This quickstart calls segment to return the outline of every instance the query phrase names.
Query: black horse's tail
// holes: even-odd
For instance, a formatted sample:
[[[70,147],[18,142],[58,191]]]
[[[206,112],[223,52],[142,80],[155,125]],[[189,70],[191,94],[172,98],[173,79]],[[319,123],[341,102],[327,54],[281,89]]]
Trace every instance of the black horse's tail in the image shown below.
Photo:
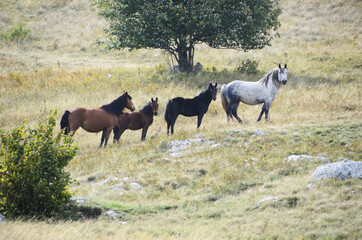
[[[170,123],[172,117],[171,114],[171,104],[172,100],[169,100],[171,101],[167,101],[169,102],[167,103],[164,117],[166,122],[169,123]]]
[[[69,118],[70,111],[66,110],[63,115],[60,122],[60,126],[61,130],[64,130],[64,133],[67,134],[68,134],[68,128],[67,128],[69,123],[68,120],[68,116]]]

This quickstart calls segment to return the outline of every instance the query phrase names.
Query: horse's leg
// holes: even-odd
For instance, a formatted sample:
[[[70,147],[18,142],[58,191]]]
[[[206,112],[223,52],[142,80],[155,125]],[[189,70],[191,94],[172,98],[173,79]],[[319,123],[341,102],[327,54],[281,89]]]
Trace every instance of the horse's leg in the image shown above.
[[[174,134],[174,126],[178,116],[178,113],[176,116],[176,114],[172,117],[171,121],[170,126],[171,124],[171,135]]]
[[[170,123],[171,122],[167,121],[167,135],[169,135]]]
[[[114,139],[113,143],[117,142],[115,141],[119,142],[120,134],[119,133],[120,131],[118,126],[117,126],[113,128],[113,135],[114,133],[113,141]]]
[[[101,142],[99,147],[102,147],[103,143],[105,139],[105,130],[103,130],[101,138]]]
[[[146,137],[147,132],[149,125],[145,126],[142,130],[141,142],[142,141],[144,141]]]
[[[126,129],[127,128],[118,128],[117,135],[118,136],[114,136],[114,141],[115,141],[119,142],[119,140],[121,136],[124,132]]]
[[[237,119],[239,123],[242,123],[243,122],[237,114],[237,110],[239,106],[239,104],[238,102],[232,110],[232,115]]]
[[[118,136],[117,134],[117,139],[116,139],[118,142],[124,132],[125,130],[126,132],[126,128],[121,128],[119,129],[118,130],[118,134],[117,132]]]
[[[201,124],[203,116],[204,116],[204,114],[200,114],[199,116],[198,114],[197,127],[198,128],[199,128]]]
[[[266,110],[266,105],[264,102],[262,109],[258,118],[257,121],[260,121],[262,117],[262,116]],[[267,116],[266,112],[265,115],[266,116]]]
[[[77,123],[73,124],[69,123],[68,135],[69,133],[71,137],[72,136],[73,136],[78,129],[79,129],[80,125],[80,123]]]
[[[106,147],[106,145],[107,145],[110,134],[113,128],[111,127],[109,127],[103,130],[101,142],[100,147],[101,147],[103,143],[104,141],[104,147]]]
[[[268,121],[268,117],[270,105],[270,103],[268,104],[266,104],[265,111],[265,120]]]
[[[227,119],[228,124],[230,122],[230,118],[232,109],[232,105],[231,107],[232,104],[229,104],[226,111]]]
[[[230,121],[230,117],[232,117],[232,113],[236,105],[237,108],[238,104],[230,103],[229,104],[226,111],[228,124]]]

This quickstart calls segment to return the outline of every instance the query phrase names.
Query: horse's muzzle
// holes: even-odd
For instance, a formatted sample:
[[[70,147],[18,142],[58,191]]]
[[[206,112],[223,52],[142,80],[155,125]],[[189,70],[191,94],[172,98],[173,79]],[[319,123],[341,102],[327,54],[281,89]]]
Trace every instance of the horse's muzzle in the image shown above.
[[[287,82],[287,80],[282,80],[282,84],[285,85]]]
[[[158,112],[154,112],[154,116],[157,116]]]

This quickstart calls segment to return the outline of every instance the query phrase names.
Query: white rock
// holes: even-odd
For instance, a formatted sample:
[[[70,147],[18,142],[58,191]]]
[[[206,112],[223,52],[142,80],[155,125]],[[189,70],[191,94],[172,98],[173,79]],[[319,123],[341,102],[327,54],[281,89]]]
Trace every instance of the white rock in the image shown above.
[[[291,162],[306,161],[304,162],[315,161],[326,163],[329,163],[329,158],[320,156],[312,156],[303,154],[301,155],[291,155],[283,159],[284,161]]]
[[[260,204],[264,202],[270,201],[274,201],[274,202],[279,200],[281,198],[277,196],[275,197],[268,197],[263,199],[259,201],[258,200],[258,204]]]
[[[235,131],[231,131],[229,135],[232,136],[236,134],[238,134],[242,135],[246,132],[243,130],[233,130]]]
[[[110,186],[110,191],[113,192],[120,192],[118,191],[122,190],[122,188],[124,184],[122,183],[116,185]]]
[[[170,153],[170,156],[173,157],[178,158],[182,158],[184,154],[182,153]]]
[[[115,220],[116,219],[118,218],[120,214],[116,211],[114,210],[109,210],[104,213],[104,214],[110,217]]]
[[[134,189],[136,190],[140,190],[144,189],[140,184],[136,182],[132,182],[131,184],[130,182],[130,186]]]
[[[206,135],[202,133],[198,133],[200,134],[197,134],[193,137],[196,138],[204,138]]]
[[[308,185],[307,183],[306,190],[311,190],[314,186],[314,184],[310,183]]]
[[[257,135],[262,136],[266,134],[265,132],[259,129],[257,130],[255,130],[255,132]]]
[[[76,197],[74,196],[70,198],[70,200],[75,202],[77,204],[84,204],[86,201],[86,199],[81,197]]]
[[[344,161],[332,163],[324,165],[319,166],[316,170],[312,176],[316,179],[318,180],[323,179],[335,179],[344,180],[350,178],[362,178],[362,162],[352,161],[348,160],[344,160]]]
[[[188,145],[190,145],[190,142],[186,140],[176,140],[172,141],[168,143],[167,144],[168,147],[170,147],[169,152],[174,152],[172,153],[182,151],[187,149]]]
[[[222,145],[221,143],[219,143],[211,145],[212,148],[219,147],[223,146]]]
[[[170,156],[173,157],[181,158],[183,157],[183,153],[182,152],[186,150],[191,146],[195,144],[199,145],[199,146],[195,147],[195,149],[203,149],[207,147],[207,146],[204,145],[209,145],[214,144],[214,141],[206,140],[199,138],[190,138],[192,139],[182,140],[175,140],[167,143],[167,147],[169,147]],[[198,136],[202,136],[200,135],[196,135],[195,137]],[[219,145],[216,145],[212,147],[215,147]],[[202,143],[202,146],[200,146],[201,145]]]
[[[6,217],[0,214],[0,224],[5,221],[7,220]]]

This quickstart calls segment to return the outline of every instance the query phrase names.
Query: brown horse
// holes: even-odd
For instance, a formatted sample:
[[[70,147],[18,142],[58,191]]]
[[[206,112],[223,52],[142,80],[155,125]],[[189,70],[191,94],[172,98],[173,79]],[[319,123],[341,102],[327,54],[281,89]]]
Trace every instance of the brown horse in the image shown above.
[[[118,123],[116,127],[114,129],[114,142],[119,140],[121,136],[126,129],[134,130],[138,130],[142,128],[142,133],[141,140],[144,141],[149,127],[152,124],[153,120],[153,115],[157,116],[158,108],[158,99],[156,96],[156,99],[151,98],[151,101],[141,108],[139,111],[131,113],[125,113],[119,116],[118,119]]]
[[[100,146],[101,147],[104,141],[104,146],[106,146],[111,132],[113,128],[117,125],[118,117],[124,112],[122,112],[125,107],[133,112],[135,108],[132,102],[132,97],[126,92],[115,100],[109,104],[103,105],[102,107],[94,109],[92,108],[76,108],[70,111],[66,110],[63,115],[61,119],[60,125],[65,134],[69,134],[70,132],[73,136],[79,127],[80,127],[87,131],[92,133],[97,132],[103,131]]]

